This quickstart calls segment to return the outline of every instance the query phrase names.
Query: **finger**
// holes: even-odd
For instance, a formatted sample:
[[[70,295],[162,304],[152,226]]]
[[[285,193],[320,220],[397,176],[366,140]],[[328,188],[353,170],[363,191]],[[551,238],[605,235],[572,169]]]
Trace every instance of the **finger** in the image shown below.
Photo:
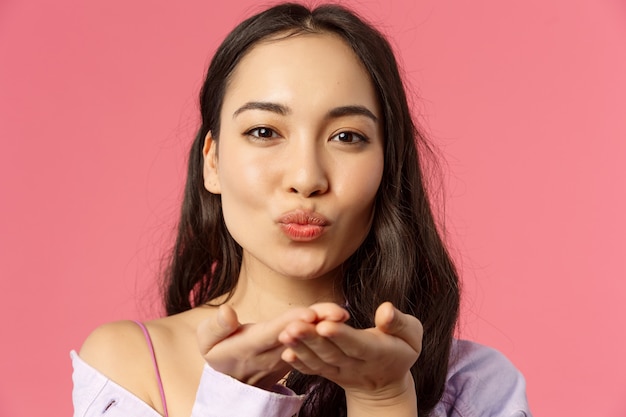
[[[371,331],[375,329],[359,330],[355,329],[343,323],[324,321],[316,324],[316,330],[317,334],[333,343],[337,348],[341,350],[346,357],[358,359],[363,359],[368,350],[379,345],[380,338]]]
[[[279,336],[279,341],[288,347],[292,348],[297,354],[302,353],[306,356],[300,359],[309,358],[309,351],[314,352],[315,356],[320,358],[323,362],[337,364],[346,358],[342,351],[333,343],[328,339],[318,334],[316,325],[314,324],[299,322],[291,322]],[[301,348],[306,348],[308,351],[300,351]]]
[[[335,364],[329,363],[324,360],[319,356],[319,352],[311,349],[305,343],[297,342],[284,351],[281,356],[283,360],[303,373],[320,375],[331,379],[339,373],[339,366]]]
[[[263,351],[267,349],[273,348],[280,344],[279,340],[279,336],[290,323],[301,323],[304,325],[308,323],[314,323],[316,320],[316,314],[312,309],[306,308],[295,308],[267,322],[260,323],[257,325],[253,326],[251,334],[255,339],[255,344],[259,347],[259,351]]]
[[[301,361],[300,361],[298,357],[294,351],[290,349],[287,349],[282,353],[281,358],[282,360],[287,363],[293,368],[304,374],[311,375],[315,375],[315,372],[307,366]]]
[[[415,317],[411,315],[403,313],[397,309],[389,302],[385,302],[378,307],[375,316],[375,324],[378,329],[387,334],[398,337],[403,340],[417,352],[421,352],[422,346],[423,328],[421,322]]]
[[[299,339],[297,344],[292,349],[297,353],[299,358],[311,368],[315,369],[314,362],[317,358],[326,365],[331,365],[335,368],[347,367],[356,362],[361,362],[361,358],[348,356],[344,351],[331,340],[325,337],[316,334],[312,337],[306,337]],[[316,357],[311,359],[308,354],[311,351]]]
[[[226,330],[229,329],[236,330],[241,324],[238,320],[237,314],[233,308],[228,305],[224,304],[218,307],[217,319],[216,320],[220,327]]]
[[[212,347],[235,332],[241,325],[238,321],[236,313],[230,306],[225,305],[221,305],[213,315],[199,324],[197,331],[197,337],[200,350],[203,354],[207,353]]]
[[[316,330],[315,323],[306,323],[302,321],[294,321],[287,324],[285,328],[281,332],[278,337],[279,342],[285,346],[289,347],[294,346],[298,343],[303,339],[307,338],[311,338],[317,336]]]
[[[348,311],[340,306],[334,303],[318,303],[310,306],[309,308],[313,310],[317,315],[317,321],[328,320],[328,321],[343,322],[347,321],[350,317]]]
[[[315,325],[301,322],[294,322],[287,326],[285,330],[279,335],[279,340],[293,352],[298,358],[303,363],[310,369],[314,370],[318,374],[322,374],[328,371],[328,366],[332,365],[331,372],[336,373],[338,367],[346,366],[354,359],[346,356],[342,350],[330,340],[318,334],[317,328],[320,324]],[[328,377],[330,375],[326,374],[324,376]]]

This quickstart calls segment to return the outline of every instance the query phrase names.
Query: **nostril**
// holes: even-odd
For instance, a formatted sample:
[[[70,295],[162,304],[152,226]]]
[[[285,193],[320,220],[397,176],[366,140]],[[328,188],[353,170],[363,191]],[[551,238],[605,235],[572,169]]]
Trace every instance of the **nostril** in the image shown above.
[[[322,190],[318,189],[315,190],[310,192],[302,192],[297,189],[293,187],[292,186],[289,190],[290,193],[296,194],[300,194],[306,197],[313,197],[322,194]]]

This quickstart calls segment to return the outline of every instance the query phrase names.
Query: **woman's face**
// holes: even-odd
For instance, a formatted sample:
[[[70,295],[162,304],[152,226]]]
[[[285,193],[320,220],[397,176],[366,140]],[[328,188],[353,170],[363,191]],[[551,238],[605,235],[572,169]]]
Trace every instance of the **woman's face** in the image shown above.
[[[212,193],[221,194],[223,213],[228,230],[243,249],[243,269],[248,273],[274,273],[299,279],[307,279],[338,274],[338,268],[363,242],[371,226],[375,196],[381,181],[383,162],[382,116],[374,88],[368,74],[352,50],[338,37],[328,34],[305,34],[259,43],[246,54],[234,71],[226,89],[221,115],[219,146],[208,135],[205,145],[205,187]]]

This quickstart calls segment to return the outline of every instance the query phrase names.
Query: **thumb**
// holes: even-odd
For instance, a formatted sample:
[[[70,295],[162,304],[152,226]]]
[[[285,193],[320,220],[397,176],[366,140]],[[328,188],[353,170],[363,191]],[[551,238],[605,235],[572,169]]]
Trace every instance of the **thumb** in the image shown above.
[[[397,309],[389,302],[385,302],[378,307],[375,316],[375,324],[378,329],[387,334],[398,337],[408,344],[414,350],[420,354],[422,347],[423,327],[420,321],[415,317],[409,314],[405,314]]]
[[[209,351],[217,344],[235,332],[241,325],[238,321],[236,313],[230,306],[225,305],[221,305],[211,316],[200,323],[197,329],[197,338],[200,351],[204,356]]]

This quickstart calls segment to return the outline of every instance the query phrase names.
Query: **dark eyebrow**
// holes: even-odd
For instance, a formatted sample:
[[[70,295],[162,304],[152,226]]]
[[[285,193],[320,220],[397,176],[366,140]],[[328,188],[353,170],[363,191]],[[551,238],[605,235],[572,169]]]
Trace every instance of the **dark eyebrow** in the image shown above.
[[[262,110],[276,113],[283,116],[291,113],[291,109],[288,107],[281,104],[269,102],[259,102],[256,101],[252,102],[247,102],[233,113],[233,119],[241,113],[248,110]],[[341,117],[358,115],[368,117],[377,123],[378,119],[370,110],[363,106],[357,105],[351,105],[347,106],[343,106],[335,108],[329,111],[326,118],[339,118]]]
[[[376,122],[379,120],[370,110],[363,106],[357,105],[352,105],[348,106],[344,106],[335,108],[329,111],[327,118],[338,118],[340,117],[357,115],[364,116],[369,118]]]
[[[268,102],[248,102],[236,110],[233,114],[233,119],[241,113],[247,110],[261,110],[273,112],[282,115],[287,115],[292,111],[287,107],[280,104]]]

